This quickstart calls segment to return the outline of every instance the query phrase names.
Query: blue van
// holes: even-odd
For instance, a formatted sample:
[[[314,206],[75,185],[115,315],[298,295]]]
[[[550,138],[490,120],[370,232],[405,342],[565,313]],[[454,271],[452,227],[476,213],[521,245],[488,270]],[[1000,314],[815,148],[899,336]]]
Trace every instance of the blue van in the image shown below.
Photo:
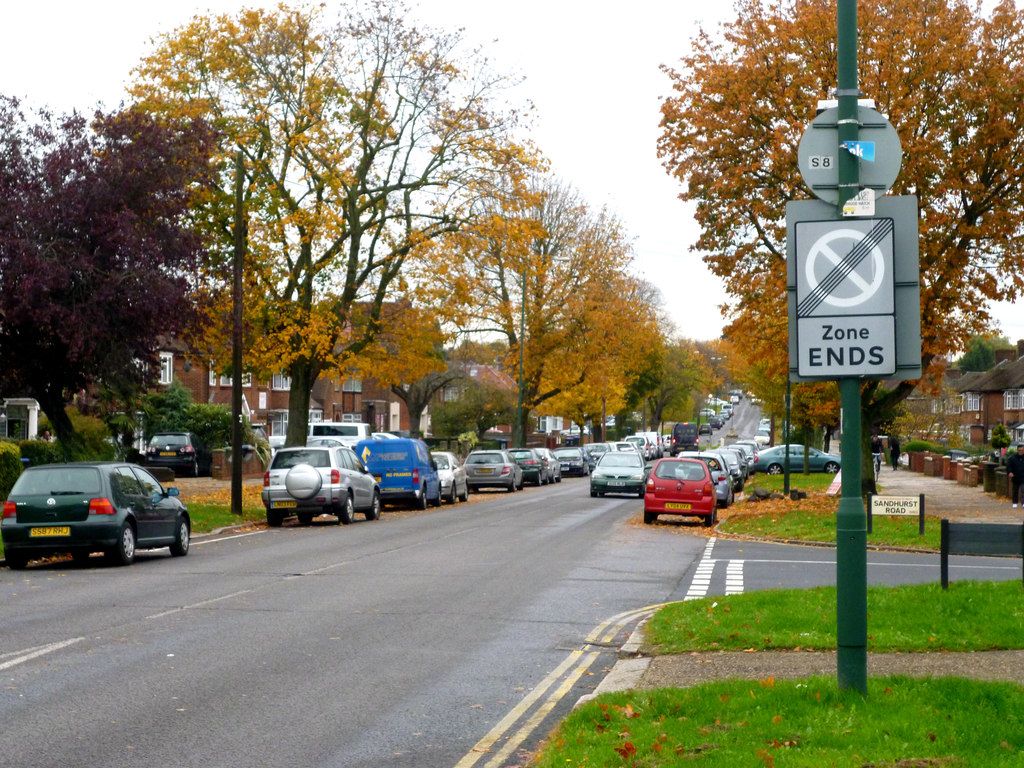
[[[370,473],[374,475],[379,485],[381,502],[386,504],[407,501],[411,501],[416,508],[425,509],[429,500],[434,506],[441,506],[441,490],[438,472],[425,443],[418,439],[400,438],[361,440],[354,447],[355,454],[363,461]]]

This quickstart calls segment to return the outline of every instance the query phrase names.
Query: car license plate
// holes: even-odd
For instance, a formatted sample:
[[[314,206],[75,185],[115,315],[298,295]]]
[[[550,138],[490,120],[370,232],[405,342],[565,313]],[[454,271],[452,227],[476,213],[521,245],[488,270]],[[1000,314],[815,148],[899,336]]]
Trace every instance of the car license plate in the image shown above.
[[[162,451],[159,455],[163,457],[172,457],[177,455],[176,452],[170,451]]]
[[[293,508],[297,507],[297,501],[274,501],[273,504],[273,508],[277,509],[284,508]]]
[[[478,475],[479,474],[485,474],[492,473],[493,470],[490,468],[481,468],[477,470]]]
[[[612,481],[608,483],[608,485],[614,487],[623,487],[627,484],[623,481]]]
[[[57,526],[55,527],[35,527],[30,529],[30,537],[68,536],[70,535],[70,526]]]
[[[379,474],[374,474],[374,479],[379,483],[381,482],[382,478],[383,477]]]
[[[673,510],[689,510],[692,508],[690,503],[680,503],[666,502],[665,506],[666,510],[672,509]]]

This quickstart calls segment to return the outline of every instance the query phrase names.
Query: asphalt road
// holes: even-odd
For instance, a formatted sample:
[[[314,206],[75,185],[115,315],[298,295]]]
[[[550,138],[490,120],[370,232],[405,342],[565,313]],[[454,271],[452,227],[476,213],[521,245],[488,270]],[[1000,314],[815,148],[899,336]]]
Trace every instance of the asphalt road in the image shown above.
[[[699,537],[667,535],[628,522],[640,509],[639,499],[590,498],[586,479],[566,480],[560,484],[424,513],[386,512],[381,522],[294,527],[195,541],[188,558],[172,558],[163,550],[142,554],[130,568],[61,563],[0,572],[3,764],[13,766],[378,766],[516,765],[581,695],[592,690],[615,661],[615,650],[640,618],[637,608],[681,598],[687,575],[706,543]],[[525,727],[528,732],[520,744],[512,737]],[[537,705],[528,710],[522,703],[533,695]],[[501,763],[491,763],[509,745]]]

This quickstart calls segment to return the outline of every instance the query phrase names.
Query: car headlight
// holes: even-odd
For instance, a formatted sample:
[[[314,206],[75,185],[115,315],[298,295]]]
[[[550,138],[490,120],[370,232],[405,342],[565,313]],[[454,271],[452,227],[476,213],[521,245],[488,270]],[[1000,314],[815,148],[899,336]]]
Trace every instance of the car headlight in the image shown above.
[[[644,480],[644,476],[643,472],[638,474],[630,475],[630,480],[634,482],[641,482]]]

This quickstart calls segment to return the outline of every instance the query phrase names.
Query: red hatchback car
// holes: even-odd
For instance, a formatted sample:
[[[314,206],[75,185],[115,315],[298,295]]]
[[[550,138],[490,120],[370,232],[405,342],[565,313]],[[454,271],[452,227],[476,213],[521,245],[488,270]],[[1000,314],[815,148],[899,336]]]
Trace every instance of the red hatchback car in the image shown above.
[[[717,521],[717,511],[715,485],[707,465],[700,460],[681,458],[662,458],[655,463],[648,478],[644,500],[644,524],[652,524],[660,514],[669,514],[701,517],[705,526],[712,527]]]

